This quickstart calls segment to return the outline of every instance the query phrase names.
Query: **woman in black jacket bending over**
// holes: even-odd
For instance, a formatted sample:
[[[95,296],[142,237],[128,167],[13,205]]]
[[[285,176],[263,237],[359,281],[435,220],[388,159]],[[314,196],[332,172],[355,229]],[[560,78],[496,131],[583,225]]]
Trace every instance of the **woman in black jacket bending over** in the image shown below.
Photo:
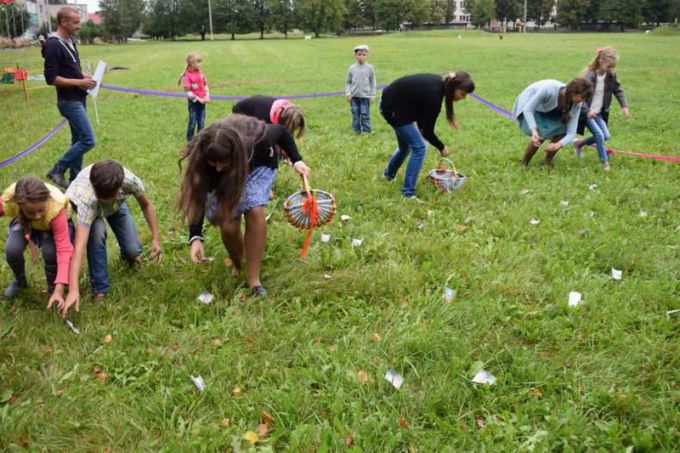
[[[474,91],[475,85],[467,72],[458,71],[450,73],[443,77],[433,74],[418,74],[403,77],[392,82],[383,92],[381,99],[380,112],[396,133],[398,145],[383,174],[386,179],[393,180],[407,156],[411,154],[407,167],[402,193],[404,197],[415,197],[417,179],[424,160],[427,147],[425,140],[438,149],[443,158],[450,152],[433,131],[441,109],[442,101],[445,100],[446,114],[449,125],[453,128],[458,129],[452,103],[465,99],[468,94]]]

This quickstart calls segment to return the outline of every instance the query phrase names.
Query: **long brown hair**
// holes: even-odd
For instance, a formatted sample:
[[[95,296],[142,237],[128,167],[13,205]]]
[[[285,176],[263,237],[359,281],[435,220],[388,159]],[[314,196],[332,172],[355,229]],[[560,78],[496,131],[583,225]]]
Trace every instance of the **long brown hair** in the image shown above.
[[[292,135],[295,134],[295,137],[299,139],[304,135],[305,129],[305,120],[301,107],[294,105],[290,105],[281,112],[279,123],[285,127]],[[297,129],[297,134],[294,133]]]
[[[560,100],[559,104],[562,110],[562,116],[561,120],[563,124],[568,123],[570,111],[573,105],[572,100],[572,96],[577,95],[581,95],[584,101],[590,98],[593,92],[593,87],[591,82],[584,78],[579,77],[572,80],[567,84],[564,93],[564,98]]]
[[[29,230],[30,226],[31,220],[26,217],[21,208],[21,204],[28,202],[44,202],[50,200],[50,192],[44,182],[34,175],[30,174],[22,177],[17,180],[13,197],[10,201],[19,205],[19,222],[25,230]]]
[[[445,96],[445,104],[447,120],[450,126],[455,128],[455,114],[453,106],[455,90],[461,90],[468,94],[473,92],[475,88],[475,85],[468,73],[464,71],[456,71],[445,75],[443,79]]]
[[[262,121],[243,115],[233,114],[227,118],[214,122],[193,138],[186,148],[182,150],[179,164],[186,159],[187,167],[182,180],[177,208],[188,220],[190,224],[200,221],[204,212],[207,194],[214,190],[217,198],[216,220],[219,224],[232,218],[237,207],[249,172],[249,163],[252,157],[254,145],[263,139],[267,127]],[[219,173],[209,162],[226,163],[228,168]]]

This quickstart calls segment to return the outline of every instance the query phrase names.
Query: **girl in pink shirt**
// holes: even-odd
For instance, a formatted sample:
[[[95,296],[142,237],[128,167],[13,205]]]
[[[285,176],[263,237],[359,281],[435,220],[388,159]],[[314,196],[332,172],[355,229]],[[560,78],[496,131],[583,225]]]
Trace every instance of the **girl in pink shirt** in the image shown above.
[[[206,79],[200,68],[202,60],[199,54],[195,53],[189,53],[186,58],[187,65],[182,77],[183,86],[187,96],[188,102],[189,119],[187,133],[187,142],[191,141],[195,134],[204,128],[205,118],[205,104],[210,101],[208,84]]]
[[[73,250],[72,240],[73,232],[73,223],[69,220],[70,203],[63,193],[55,187],[44,183],[34,175],[27,175],[8,187],[0,197],[0,215],[12,217],[9,227],[5,253],[7,261],[14,275],[14,279],[5,290],[4,295],[7,300],[18,296],[20,288],[28,286],[25,271],[24,250],[29,243],[33,250],[41,249],[45,264],[45,271],[50,298],[48,304],[49,309],[53,303],[63,304],[64,287],[68,284],[68,278]]]

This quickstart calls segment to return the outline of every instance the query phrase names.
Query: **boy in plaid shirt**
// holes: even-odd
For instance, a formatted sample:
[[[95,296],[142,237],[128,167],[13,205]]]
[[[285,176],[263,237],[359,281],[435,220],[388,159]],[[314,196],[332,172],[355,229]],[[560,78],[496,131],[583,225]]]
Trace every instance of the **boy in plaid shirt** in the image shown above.
[[[96,301],[103,302],[105,295],[109,288],[109,280],[107,266],[106,241],[107,233],[104,218],[108,222],[116,237],[123,257],[133,264],[140,262],[142,249],[133,219],[125,200],[130,194],[136,198],[152,233],[152,242],[150,258],[157,258],[159,262],[162,255],[160,244],[157,218],[152,204],[146,196],[143,184],[139,178],[116,161],[104,160],[87,167],[80,172],[71,184],[65,194],[77,211],[76,239],[69,277],[69,292],[62,313],[63,317],[74,303],[78,312],[80,298],[78,282],[83,258],[86,249],[93,293]]]

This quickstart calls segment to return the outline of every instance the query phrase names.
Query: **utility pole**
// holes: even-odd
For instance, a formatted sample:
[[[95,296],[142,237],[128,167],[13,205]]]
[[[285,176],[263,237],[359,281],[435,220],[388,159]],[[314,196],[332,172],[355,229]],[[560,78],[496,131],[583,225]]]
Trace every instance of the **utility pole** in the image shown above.
[[[208,0],[209,18],[210,34],[210,38],[212,42],[214,40],[213,31],[212,11],[211,8],[211,0]]]

